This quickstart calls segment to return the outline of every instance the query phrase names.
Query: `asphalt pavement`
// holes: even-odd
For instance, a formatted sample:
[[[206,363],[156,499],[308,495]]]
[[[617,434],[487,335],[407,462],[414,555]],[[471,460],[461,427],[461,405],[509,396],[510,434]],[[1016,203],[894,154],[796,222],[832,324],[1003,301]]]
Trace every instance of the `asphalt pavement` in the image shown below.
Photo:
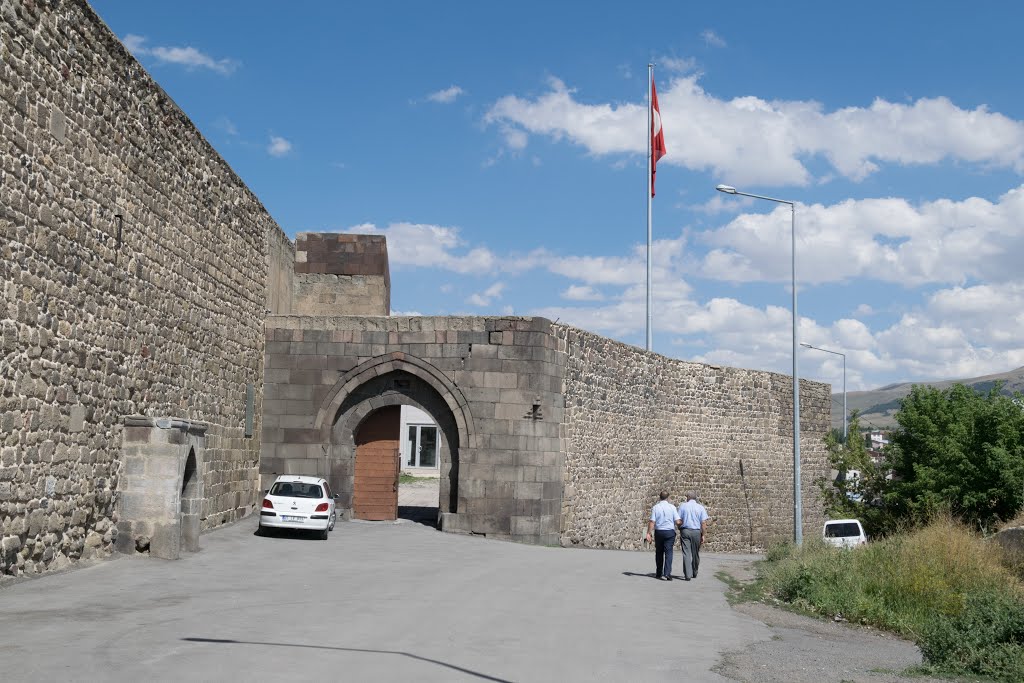
[[[340,522],[326,542],[303,536],[256,537],[254,517],[201,536],[201,551],[176,562],[129,556],[0,587],[0,672],[8,680],[159,681],[285,680],[550,681],[728,680],[711,671],[723,655],[771,638],[771,630],[759,620],[729,608],[715,571],[750,561],[743,556],[703,554],[700,577],[692,582],[654,580],[653,553],[538,547],[440,532],[417,523]]]

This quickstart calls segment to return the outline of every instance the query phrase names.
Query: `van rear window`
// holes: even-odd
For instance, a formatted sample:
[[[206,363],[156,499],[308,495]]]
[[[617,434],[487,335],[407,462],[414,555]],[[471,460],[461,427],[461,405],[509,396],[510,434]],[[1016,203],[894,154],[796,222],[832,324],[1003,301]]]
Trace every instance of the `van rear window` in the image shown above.
[[[835,524],[827,524],[825,528],[825,536],[830,538],[845,537],[859,537],[861,532],[859,526],[855,523],[839,523]]]

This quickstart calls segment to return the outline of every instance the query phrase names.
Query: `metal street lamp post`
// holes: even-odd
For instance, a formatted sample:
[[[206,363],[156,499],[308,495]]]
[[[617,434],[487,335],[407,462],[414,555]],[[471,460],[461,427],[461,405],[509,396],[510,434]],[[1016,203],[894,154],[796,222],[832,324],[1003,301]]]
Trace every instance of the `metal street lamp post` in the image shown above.
[[[789,205],[791,209],[791,237],[792,309],[793,423],[793,461],[794,493],[794,541],[796,545],[802,545],[802,504],[800,463],[799,382],[797,348],[798,343],[797,330],[798,325],[796,271],[795,214],[795,202],[738,191],[735,187],[719,184],[716,190],[729,194],[749,197]]]
[[[843,360],[843,435],[844,443],[847,439],[848,425],[847,397],[846,384],[846,354],[839,352],[815,346],[805,343],[799,344],[806,348],[820,351],[836,355],[841,356]]]

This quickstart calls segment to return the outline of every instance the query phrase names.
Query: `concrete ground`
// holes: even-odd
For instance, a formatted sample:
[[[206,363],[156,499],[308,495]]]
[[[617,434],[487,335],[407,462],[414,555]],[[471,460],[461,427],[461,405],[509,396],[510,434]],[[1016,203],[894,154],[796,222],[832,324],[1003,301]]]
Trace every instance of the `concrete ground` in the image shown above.
[[[408,520],[437,528],[439,508],[439,478],[432,478],[421,477],[411,482],[400,483],[398,491],[398,519]]]
[[[130,556],[63,573],[6,585],[0,592],[0,677],[28,681],[71,680],[264,680],[274,677],[297,682],[323,677],[347,680],[488,681],[785,680],[778,672],[809,660],[790,661],[762,617],[730,609],[715,571],[743,571],[750,557],[705,554],[697,581],[654,581],[652,553],[536,547],[443,533],[413,522],[341,522],[326,542],[300,536],[257,537],[255,517],[201,536],[201,551],[174,562]],[[812,664],[838,653],[841,669],[814,669],[815,680],[865,679],[842,667],[843,644],[815,656],[811,636],[793,636]],[[769,672],[758,659],[743,663],[765,643],[774,662]],[[897,668],[914,663],[903,658]]]
[[[691,680],[726,680],[711,672],[721,653],[769,636],[761,622],[730,609],[712,572],[740,558],[708,556],[698,581],[654,581],[653,554],[537,547],[444,533],[413,523],[339,523],[327,542],[299,536],[257,537],[255,517],[202,536],[202,551],[176,562],[126,557],[61,574],[15,583],[0,590],[0,669],[20,680],[264,680],[272,676],[299,682],[316,678],[445,681],[637,680],[688,673]],[[694,646],[682,648],[684,633]]]

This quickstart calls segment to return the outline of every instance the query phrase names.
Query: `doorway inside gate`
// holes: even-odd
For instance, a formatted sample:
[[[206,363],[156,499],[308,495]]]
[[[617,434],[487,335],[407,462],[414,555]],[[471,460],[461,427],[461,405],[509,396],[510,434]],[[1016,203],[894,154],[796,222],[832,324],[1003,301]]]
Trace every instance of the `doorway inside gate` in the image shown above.
[[[360,424],[355,434],[355,471],[353,497],[353,516],[357,519],[381,521],[397,519],[398,509],[398,494],[400,463],[400,406],[388,406],[374,411]]]
[[[357,519],[380,521],[404,519],[436,528],[438,523],[440,483],[438,463],[437,424],[409,424],[409,414],[429,423],[432,418],[422,411],[401,405],[394,405],[375,410],[360,424],[354,435],[355,447],[354,480],[352,516]]]

